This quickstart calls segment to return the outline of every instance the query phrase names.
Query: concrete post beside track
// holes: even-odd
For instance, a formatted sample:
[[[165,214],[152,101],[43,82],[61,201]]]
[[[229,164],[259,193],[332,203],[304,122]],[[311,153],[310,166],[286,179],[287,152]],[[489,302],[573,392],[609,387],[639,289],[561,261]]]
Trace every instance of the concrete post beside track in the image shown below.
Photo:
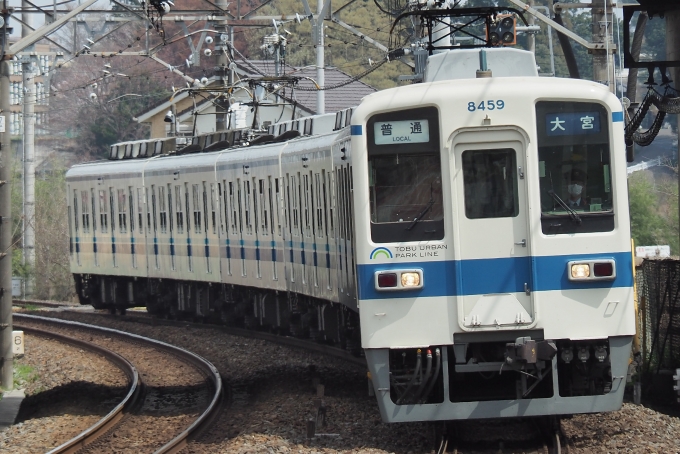
[[[12,294],[11,290],[12,266],[11,229],[12,225],[11,216],[11,155],[10,122],[9,78],[10,70],[9,62],[0,60],[0,115],[5,115],[5,131],[0,133],[0,225],[0,361],[2,361],[0,375],[0,385],[5,390],[13,390],[12,313]]]

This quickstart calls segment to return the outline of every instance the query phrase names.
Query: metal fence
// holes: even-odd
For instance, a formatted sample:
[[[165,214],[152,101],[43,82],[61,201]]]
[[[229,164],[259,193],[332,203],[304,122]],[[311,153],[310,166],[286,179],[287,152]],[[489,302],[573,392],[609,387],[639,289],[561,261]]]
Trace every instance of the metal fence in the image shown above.
[[[642,346],[643,362],[642,366],[644,372],[655,374],[662,370],[673,370],[680,367],[680,260],[668,258],[664,259],[645,259],[642,265],[642,270],[637,273],[636,277],[637,291],[639,298],[640,323],[642,330],[640,334]]]

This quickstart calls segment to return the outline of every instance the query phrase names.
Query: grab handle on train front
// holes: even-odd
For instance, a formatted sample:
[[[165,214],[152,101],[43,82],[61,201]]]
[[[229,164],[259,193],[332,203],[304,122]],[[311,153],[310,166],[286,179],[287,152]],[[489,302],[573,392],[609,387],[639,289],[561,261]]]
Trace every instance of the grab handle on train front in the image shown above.
[[[526,239],[524,239],[520,242],[516,242],[513,244],[517,245],[521,245],[522,247],[526,247],[527,245],[527,243]]]

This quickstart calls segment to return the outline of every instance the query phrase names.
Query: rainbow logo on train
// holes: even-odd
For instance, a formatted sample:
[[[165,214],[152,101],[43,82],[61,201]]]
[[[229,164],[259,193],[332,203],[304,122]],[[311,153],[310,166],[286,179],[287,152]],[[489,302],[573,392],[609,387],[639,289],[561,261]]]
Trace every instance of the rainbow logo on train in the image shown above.
[[[391,259],[393,258],[393,256],[392,252],[388,249],[384,247],[378,247],[373,250],[370,255],[371,260],[379,258],[381,256]]]

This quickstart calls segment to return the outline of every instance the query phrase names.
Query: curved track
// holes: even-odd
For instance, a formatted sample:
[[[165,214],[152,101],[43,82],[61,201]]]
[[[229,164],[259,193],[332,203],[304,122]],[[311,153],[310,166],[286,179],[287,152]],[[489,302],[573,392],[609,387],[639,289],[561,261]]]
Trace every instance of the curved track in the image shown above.
[[[197,436],[210,425],[219,412],[223,402],[223,389],[222,380],[217,370],[210,362],[195,354],[163,342],[141,336],[107,328],[98,327],[81,323],[31,315],[14,313],[14,318],[21,323],[38,323],[78,331],[86,330],[90,332],[117,337],[126,341],[160,350],[195,368],[208,379],[213,392],[207,408],[196,418],[194,422],[171,440],[154,451],[157,453],[177,453],[185,447],[189,439]],[[140,374],[130,362],[118,355],[92,343],[39,329],[32,326],[21,325],[26,332],[49,337],[99,353],[112,361],[126,373],[131,384],[129,392],[125,399],[100,421],[88,430],[51,451],[49,453],[67,453],[76,452],[84,448],[106,433],[113,431],[128,411],[135,407],[139,407],[143,397]]]

